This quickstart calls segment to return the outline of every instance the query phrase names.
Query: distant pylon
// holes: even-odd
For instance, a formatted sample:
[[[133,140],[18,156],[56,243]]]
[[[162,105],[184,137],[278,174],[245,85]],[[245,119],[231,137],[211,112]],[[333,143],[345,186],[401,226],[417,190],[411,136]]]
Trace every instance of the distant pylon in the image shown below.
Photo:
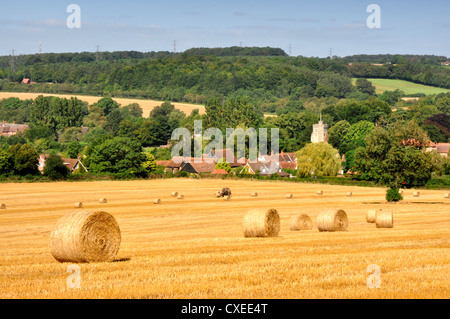
[[[173,53],[176,53],[177,48],[176,47],[176,40],[174,40],[173,47]]]
[[[292,50],[291,44],[289,44],[289,56],[291,56]]]
[[[40,40],[39,47],[39,54],[42,54],[42,43]]]

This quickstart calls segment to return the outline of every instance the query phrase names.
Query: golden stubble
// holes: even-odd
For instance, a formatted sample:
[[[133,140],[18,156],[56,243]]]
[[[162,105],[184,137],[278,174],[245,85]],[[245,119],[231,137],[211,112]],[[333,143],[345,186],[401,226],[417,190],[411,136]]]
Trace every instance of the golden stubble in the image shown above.
[[[283,298],[449,298],[450,246],[450,201],[442,196],[447,191],[421,190],[420,198],[414,198],[412,190],[405,190],[403,204],[389,204],[384,202],[385,188],[373,188],[321,185],[325,195],[316,196],[317,185],[273,181],[169,179],[161,180],[0,184],[1,201],[7,204],[7,209],[0,211],[0,298]],[[72,208],[75,201],[82,201],[84,211],[105,211],[113,215],[119,224],[122,237],[121,245],[115,262],[80,264],[80,288],[69,288],[67,284],[69,263],[59,263],[51,256],[49,245],[51,230],[59,218],[78,209]],[[243,217],[249,210],[276,208],[280,217],[280,232],[278,237],[258,238],[244,238],[242,225]],[[318,232],[317,217],[323,209],[344,209],[348,217],[348,229],[342,232]],[[366,221],[367,210],[380,208],[394,213],[394,228],[381,229]],[[290,231],[291,218],[300,214],[308,214],[313,222],[312,230]],[[371,274],[366,269],[373,264],[380,266],[381,288],[368,288],[367,279]],[[234,193],[230,202],[215,198],[214,193],[224,187],[230,187]],[[184,200],[180,201],[170,195],[175,190],[184,195]],[[285,200],[286,193],[295,194],[291,200]],[[153,205],[154,198],[161,198],[161,204]],[[101,197],[109,198],[107,203],[98,203]],[[252,197],[250,190],[258,192],[258,197]],[[346,192],[353,192],[353,197],[347,197]]]

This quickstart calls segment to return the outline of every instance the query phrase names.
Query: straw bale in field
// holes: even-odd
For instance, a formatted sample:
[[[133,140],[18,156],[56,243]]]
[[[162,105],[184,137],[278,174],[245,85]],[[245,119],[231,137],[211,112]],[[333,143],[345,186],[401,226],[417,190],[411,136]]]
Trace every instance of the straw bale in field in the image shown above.
[[[348,220],[347,215],[344,210],[340,209],[327,209],[320,212],[317,218],[317,226],[320,231],[346,231],[348,224]]]
[[[245,237],[274,237],[278,236],[280,229],[280,218],[277,210],[273,209],[264,210],[258,209],[253,209],[248,211],[243,220],[243,229]]]
[[[313,225],[313,223],[311,219],[308,215],[304,214],[302,214],[300,215],[294,216],[291,220],[290,230],[294,231],[299,230],[308,230],[312,229]]]
[[[390,211],[381,211],[377,213],[376,220],[376,227],[379,228],[393,228],[393,213]]]
[[[119,249],[121,238],[120,230],[117,221],[113,216],[106,212],[100,211],[94,212],[76,212],[67,214],[60,218],[55,225],[51,233],[50,246],[50,251],[54,258],[60,262],[69,262],[76,263],[113,261]]]

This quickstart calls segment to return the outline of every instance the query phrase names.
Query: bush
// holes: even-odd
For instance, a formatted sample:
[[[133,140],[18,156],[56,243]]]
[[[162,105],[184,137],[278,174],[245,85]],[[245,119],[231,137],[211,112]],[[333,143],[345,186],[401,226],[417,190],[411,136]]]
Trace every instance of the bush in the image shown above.
[[[386,199],[388,202],[392,202],[392,201],[396,202],[402,200],[403,200],[403,196],[399,193],[399,189],[397,188],[389,188],[386,193]]]

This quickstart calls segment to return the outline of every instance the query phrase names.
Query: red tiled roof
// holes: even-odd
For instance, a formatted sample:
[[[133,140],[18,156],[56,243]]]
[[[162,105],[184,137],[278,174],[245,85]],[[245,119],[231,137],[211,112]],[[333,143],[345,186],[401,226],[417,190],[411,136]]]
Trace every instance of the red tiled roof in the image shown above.
[[[296,169],[297,167],[297,163],[293,162],[280,162],[279,164],[281,168],[286,169]]]
[[[188,171],[192,168],[193,171],[194,169],[194,173],[209,173],[215,170],[215,162],[209,163],[205,161],[201,163],[189,162],[187,162],[181,169],[181,171]]]
[[[437,152],[440,153],[448,153],[450,148],[450,143],[438,143],[436,146]]]
[[[170,161],[166,161],[168,160],[164,161],[156,161],[156,163],[158,166],[162,166],[167,167],[167,166]]]
[[[223,169],[217,169],[213,171],[212,170],[211,174],[226,175],[229,173]]]

